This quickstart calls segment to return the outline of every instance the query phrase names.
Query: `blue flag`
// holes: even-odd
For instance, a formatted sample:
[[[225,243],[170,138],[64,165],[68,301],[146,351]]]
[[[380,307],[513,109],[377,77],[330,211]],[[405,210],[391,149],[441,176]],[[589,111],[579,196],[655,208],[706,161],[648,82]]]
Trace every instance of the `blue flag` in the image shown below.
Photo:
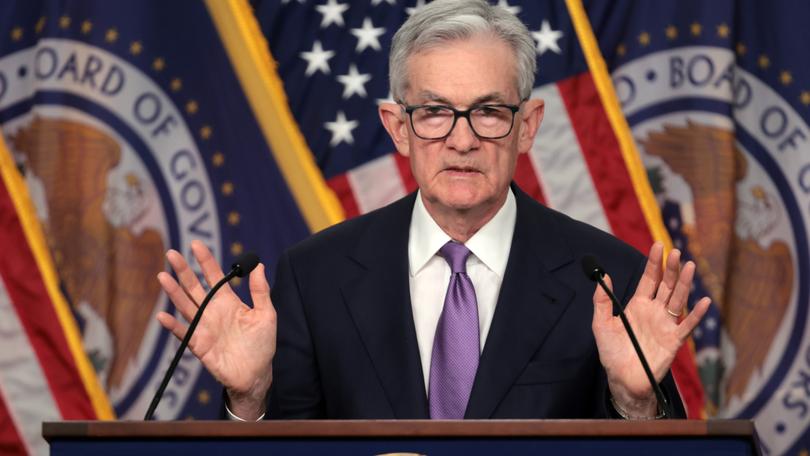
[[[327,223],[300,208],[301,197],[282,174],[268,126],[284,124],[283,115],[271,122],[256,113],[251,77],[268,79],[269,61],[254,63],[244,45],[250,40],[228,36],[249,31],[232,25],[239,14],[252,18],[246,3],[239,9],[237,2],[159,1],[75,1],[2,2],[0,13],[0,125],[16,166],[24,177],[46,237],[63,292],[81,328],[84,345],[118,418],[140,419],[179,342],[155,321],[157,311],[175,312],[154,276],[166,268],[163,253],[170,248],[186,253],[191,239],[200,239],[210,247],[218,261],[226,266],[243,251],[254,251],[271,267],[283,249]],[[156,413],[158,419],[212,418],[218,415],[221,390],[190,352],[186,353]],[[6,406],[19,423],[24,411],[9,400]],[[247,282],[235,288],[247,302]],[[247,63],[252,72],[247,75],[239,67]],[[256,43],[261,43],[259,32],[254,28]]]
[[[810,13],[810,4],[800,1],[726,0],[722,1],[588,2],[589,16],[611,71],[615,88],[649,174],[667,226],[675,242],[697,265],[696,297],[709,295],[715,304],[694,333],[697,362],[708,399],[709,416],[754,418],[766,454],[803,454],[810,445],[810,379],[808,325],[809,290],[808,225],[810,221],[810,67],[807,40],[801,37]]]

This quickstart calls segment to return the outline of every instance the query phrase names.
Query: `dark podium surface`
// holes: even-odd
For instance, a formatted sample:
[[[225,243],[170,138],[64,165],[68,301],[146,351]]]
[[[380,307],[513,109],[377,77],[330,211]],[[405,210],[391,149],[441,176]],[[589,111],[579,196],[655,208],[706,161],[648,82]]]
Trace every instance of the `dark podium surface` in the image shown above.
[[[753,422],[738,420],[719,420],[705,421],[689,420],[643,421],[571,420],[464,421],[407,421],[270,421],[243,423],[223,421],[105,422],[97,421],[47,422],[43,424],[43,435],[49,443],[52,455],[86,455],[105,454],[128,455],[192,455],[199,456],[219,454],[372,455],[390,453],[411,453],[431,455],[463,454],[468,455],[580,454],[663,455],[759,455]]]

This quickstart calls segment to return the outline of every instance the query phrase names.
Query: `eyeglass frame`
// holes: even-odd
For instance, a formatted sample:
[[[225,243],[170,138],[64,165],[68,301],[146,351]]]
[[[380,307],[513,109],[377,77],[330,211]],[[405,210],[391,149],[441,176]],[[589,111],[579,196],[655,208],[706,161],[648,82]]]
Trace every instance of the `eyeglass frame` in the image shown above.
[[[409,116],[411,129],[418,138],[425,140],[434,141],[443,140],[451,135],[460,116],[467,119],[471,131],[479,138],[493,140],[502,139],[510,135],[514,127],[514,122],[515,114],[520,110],[520,106],[528,99],[523,98],[517,105],[490,103],[475,104],[466,110],[460,110],[448,105],[434,104],[408,105],[401,101],[397,102]],[[454,115],[453,122],[447,134],[443,136],[434,138],[427,138],[418,134],[414,126],[412,114],[415,109],[431,107],[445,108],[452,111]],[[508,108],[512,114],[509,130],[503,136],[491,137],[483,136],[476,131],[470,116],[471,112],[482,107],[499,107]]]

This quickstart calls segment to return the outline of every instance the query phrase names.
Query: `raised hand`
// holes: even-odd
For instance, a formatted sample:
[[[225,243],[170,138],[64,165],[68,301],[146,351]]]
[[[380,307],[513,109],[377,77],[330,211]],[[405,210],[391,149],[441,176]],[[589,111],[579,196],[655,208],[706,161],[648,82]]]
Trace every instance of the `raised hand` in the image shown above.
[[[272,362],[276,347],[276,313],[270,298],[270,291],[263,264],[259,264],[249,275],[249,285],[253,309],[244,304],[227,284],[220,289],[208,305],[189,343],[189,348],[215,378],[224,385],[230,400],[230,408],[233,413],[245,419],[257,419],[264,411],[265,397],[272,381]],[[158,281],[182,316],[188,321],[192,320],[199,305],[205,297],[206,291],[182,255],[174,250],[168,250],[166,257],[177,276],[177,282],[170,274],[163,272],[158,274]],[[191,249],[209,286],[213,285],[225,275],[208,248],[201,241],[192,241]],[[158,321],[180,340],[185,336],[188,327],[167,313],[161,311],[157,316]]]
[[[651,248],[647,264],[633,296],[624,310],[657,381],[661,381],[669,369],[680,347],[707,311],[711,301],[708,297],[703,297],[681,321],[680,317],[686,307],[695,271],[695,265],[690,261],[681,267],[679,250],[672,250],[662,269],[663,244],[655,243]],[[619,408],[631,416],[647,417],[656,415],[656,398],[620,319],[612,315],[612,303],[601,287],[597,286],[593,299],[595,305],[592,326],[601,362],[606,371],[611,395]],[[605,277],[606,284],[612,289],[611,277]]]

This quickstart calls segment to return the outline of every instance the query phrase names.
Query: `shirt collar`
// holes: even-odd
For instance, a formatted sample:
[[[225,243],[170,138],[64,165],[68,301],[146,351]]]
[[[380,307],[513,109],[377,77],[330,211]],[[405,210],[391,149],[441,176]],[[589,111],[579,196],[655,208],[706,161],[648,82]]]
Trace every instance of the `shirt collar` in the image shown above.
[[[411,221],[408,247],[409,263],[409,270],[412,277],[416,275],[436,253],[441,247],[451,239],[438,225],[432,218],[427,211],[421,198],[421,190],[416,194],[416,200],[414,206]]]
[[[466,247],[492,271],[496,273],[502,279],[504,275],[511,247],[516,221],[516,204],[514,195],[510,187],[505,202],[493,218],[488,222],[465,243]]]
[[[516,204],[514,195],[510,187],[505,202],[492,219],[470,238],[465,245],[482,263],[502,278],[506,268],[516,221]],[[421,199],[421,193],[417,193],[411,220],[408,250],[410,276],[415,276],[450,238],[430,216]]]

